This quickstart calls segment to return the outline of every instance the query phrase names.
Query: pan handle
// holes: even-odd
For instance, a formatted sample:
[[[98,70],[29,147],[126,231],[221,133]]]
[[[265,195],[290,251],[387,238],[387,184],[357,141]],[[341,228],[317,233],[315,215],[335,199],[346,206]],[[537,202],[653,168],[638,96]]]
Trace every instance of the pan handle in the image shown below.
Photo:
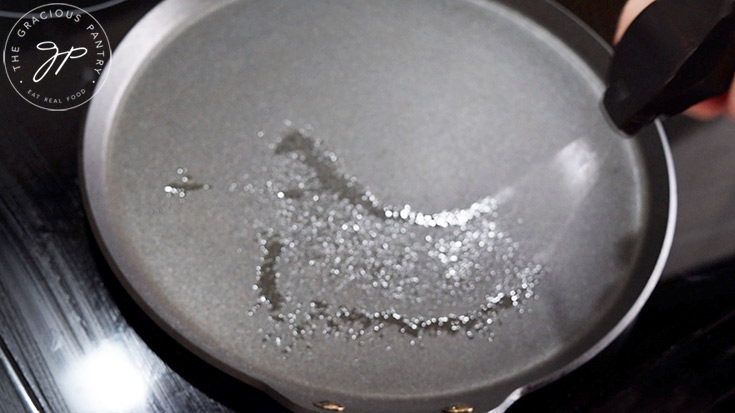
[[[632,135],[660,115],[671,116],[682,112],[694,104],[728,91],[735,75],[735,0],[657,0],[641,13],[631,25],[615,49],[615,53],[608,72],[608,87],[603,101],[608,114],[615,125],[625,132]]]

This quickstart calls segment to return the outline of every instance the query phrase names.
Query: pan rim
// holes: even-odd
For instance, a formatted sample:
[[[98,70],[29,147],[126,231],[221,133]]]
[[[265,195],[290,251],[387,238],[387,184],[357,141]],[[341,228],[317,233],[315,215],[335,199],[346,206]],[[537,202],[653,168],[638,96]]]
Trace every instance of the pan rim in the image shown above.
[[[172,323],[150,306],[141,293],[131,284],[114,258],[104,234],[111,232],[112,221],[105,219],[105,212],[97,209],[90,199],[104,190],[105,184],[98,182],[96,188],[92,182],[96,179],[104,181],[104,177],[96,176],[92,179],[87,178],[98,162],[90,156],[94,145],[105,145],[118,113],[117,109],[145,63],[145,59],[166,44],[160,41],[174,32],[185,30],[189,23],[193,24],[199,19],[185,20],[192,14],[191,9],[207,13],[229,5],[236,0],[212,2],[201,0],[165,0],[140,20],[120,44],[107,71],[111,72],[107,89],[100,90],[100,96],[92,100],[87,116],[84,131],[84,137],[80,150],[79,175],[85,209],[96,241],[117,278],[139,306],[168,334],[190,351],[223,372],[265,392],[290,409],[303,410],[304,408],[290,401],[256,375],[257,369],[247,373],[228,365],[226,361],[212,355],[205,345],[193,342],[176,329]],[[503,402],[490,412],[496,413],[503,412],[522,396],[566,375],[591,359],[616,339],[635,319],[653,291],[663,271],[673,241],[677,207],[677,187],[672,155],[663,125],[657,120],[655,125],[665,159],[669,186],[668,191],[669,203],[666,229],[661,250],[651,275],[634,303],[616,325],[595,344],[563,367],[529,384],[517,388],[510,393]],[[611,48],[594,32],[570,12],[552,1],[545,1],[567,16],[569,20],[582,29],[611,55]],[[151,42],[151,30],[161,19],[172,20],[171,14],[179,24],[167,23],[177,28],[173,30],[162,30]],[[481,386],[445,393],[434,393],[431,398],[438,400],[457,395],[474,393],[486,386]],[[403,401],[415,399],[415,395],[400,397],[381,397],[382,401]],[[281,382],[305,386],[302,381],[287,379]],[[124,65],[134,70],[117,72]],[[308,383],[308,389],[325,390]],[[506,6],[507,1],[502,0],[498,2]],[[502,383],[507,379],[501,378],[497,383]]]
[[[503,413],[522,397],[569,374],[591,360],[614,342],[636,319],[653,292],[662,275],[670,253],[674,238],[678,211],[678,191],[676,175],[673,157],[665,128],[661,120],[656,118],[654,126],[661,144],[665,161],[669,186],[668,191],[669,201],[665,235],[662,243],[661,250],[651,275],[635,301],[618,323],[604,336],[590,348],[564,367],[529,384],[516,389],[499,405],[487,413]],[[553,0],[546,0],[546,3],[552,6],[583,30],[612,57],[614,49],[577,16]]]

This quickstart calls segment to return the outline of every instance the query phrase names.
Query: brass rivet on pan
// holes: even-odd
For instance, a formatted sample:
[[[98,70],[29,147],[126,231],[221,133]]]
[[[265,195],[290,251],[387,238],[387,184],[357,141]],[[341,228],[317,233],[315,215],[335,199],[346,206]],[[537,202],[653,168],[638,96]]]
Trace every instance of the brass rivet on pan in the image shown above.
[[[461,405],[457,404],[459,405],[452,405],[443,409],[443,413],[472,413],[474,410],[472,406],[465,405]]]
[[[327,411],[341,412],[345,410],[345,407],[337,403],[336,403],[329,401],[321,401],[319,402],[314,402],[313,404],[317,407]]]

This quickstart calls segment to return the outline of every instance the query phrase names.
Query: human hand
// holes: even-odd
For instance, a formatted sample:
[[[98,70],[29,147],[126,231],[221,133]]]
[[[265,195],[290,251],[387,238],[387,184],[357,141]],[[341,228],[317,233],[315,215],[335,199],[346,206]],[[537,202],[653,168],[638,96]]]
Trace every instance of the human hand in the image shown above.
[[[713,119],[721,115],[726,115],[731,118],[735,118],[735,81],[729,92],[715,97],[699,103],[687,110],[686,114],[694,118],[701,120],[708,120]],[[623,9],[619,19],[614,41],[616,43],[621,39],[624,33],[638,15],[655,0],[629,0]]]

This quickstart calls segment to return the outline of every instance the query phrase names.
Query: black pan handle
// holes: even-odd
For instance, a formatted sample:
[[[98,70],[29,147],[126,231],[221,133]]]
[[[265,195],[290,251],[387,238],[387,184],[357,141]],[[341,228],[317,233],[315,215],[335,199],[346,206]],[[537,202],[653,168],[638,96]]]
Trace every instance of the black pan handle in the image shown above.
[[[671,116],[682,112],[694,104],[728,91],[735,75],[735,0],[657,0],[637,17],[618,44],[608,74],[608,88],[604,97],[604,105],[613,123],[626,133],[633,134],[660,115]]]

